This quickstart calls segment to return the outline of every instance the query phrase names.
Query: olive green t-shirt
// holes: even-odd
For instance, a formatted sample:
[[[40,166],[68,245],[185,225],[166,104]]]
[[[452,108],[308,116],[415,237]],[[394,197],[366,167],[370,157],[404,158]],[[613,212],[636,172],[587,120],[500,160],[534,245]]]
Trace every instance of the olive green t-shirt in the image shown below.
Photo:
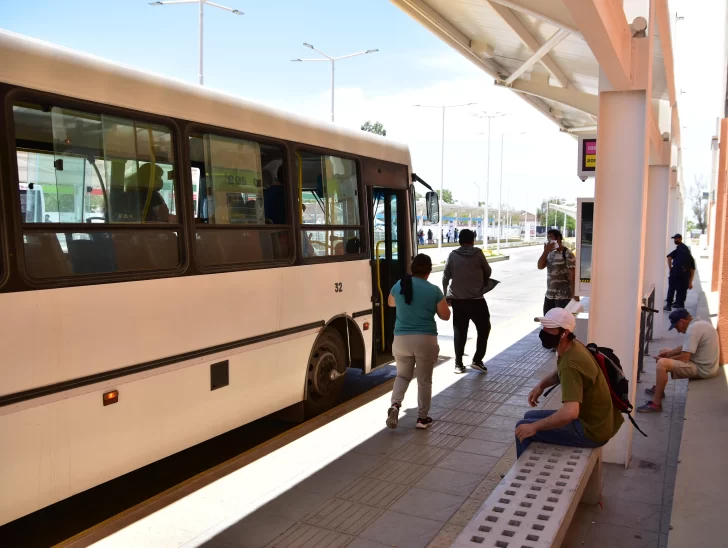
[[[619,411],[613,406],[608,384],[597,363],[587,348],[578,341],[574,341],[573,346],[558,359],[557,367],[562,389],[562,402],[580,402],[579,419],[588,438],[599,443],[605,443],[617,433],[624,420]]]

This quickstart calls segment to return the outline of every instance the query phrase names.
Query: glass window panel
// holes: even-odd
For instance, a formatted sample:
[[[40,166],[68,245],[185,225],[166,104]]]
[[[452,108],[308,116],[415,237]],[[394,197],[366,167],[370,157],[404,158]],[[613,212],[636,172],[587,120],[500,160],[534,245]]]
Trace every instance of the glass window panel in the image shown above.
[[[356,161],[332,156],[301,152],[297,155],[297,165],[299,193],[301,212],[301,223],[305,225],[360,225]]]
[[[193,182],[197,179],[195,215],[200,223],[212,225],[286,225],[286,201],[284,155],[282,148],[251,141],[208,134],[194,136],[190,137],[190,153]]]
[[[21,211],[25,223],[177,223],[176,212],[173,139],[170,130],[166,127],[108,115],[87,113],[58,107],[44,108],[31,104],[14,104],[13,111],[15,124]]]
[[[208,267],[241,264],[252,264],[286,260],[291,256],[290,235],[287,230],[264,229],[252,230],[227,230],[199,229],[196,234],[197,257],[201,265]]]
[[[301,233],[303,257],[329,257],[334,256],[357,255],[362,253],[362,244],[360,238],[360,231],[355,229],[350,229],[346,230],[303,230]]]
[[[71,233],[27,231],[24,235],[25,268],[31,278],[42,279],[73,275],[172,269],[180,265],[179,235],[173,231],[144,230],[136,231],[110,231]]]

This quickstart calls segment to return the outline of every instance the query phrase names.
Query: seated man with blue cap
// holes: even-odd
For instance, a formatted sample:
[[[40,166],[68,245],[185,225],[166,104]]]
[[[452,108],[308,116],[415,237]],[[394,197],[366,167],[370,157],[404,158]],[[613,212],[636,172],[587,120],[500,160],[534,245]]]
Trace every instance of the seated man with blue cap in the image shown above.
[[[711,322],[692,317],[686,309],[677,309],[668,316],[671,323],[669,330],[675,329],[685,335],[683,344],[673,349],[664,349],[655,357],[657,361],[656,372],[656,385],[644,391],[654,398],[641,406],[636,410],[645,413],[662,411],[661,401],[665,396],[664,391],[668,381],[668,373],[671,373],[673,379],[701,379],[713,377],[718,373],[720,358],[720,352],[718,334]]]

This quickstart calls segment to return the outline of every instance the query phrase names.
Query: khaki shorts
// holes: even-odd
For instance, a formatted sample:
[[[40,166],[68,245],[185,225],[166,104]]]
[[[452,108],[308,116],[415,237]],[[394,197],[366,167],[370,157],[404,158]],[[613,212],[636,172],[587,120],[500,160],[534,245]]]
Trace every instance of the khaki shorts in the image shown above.
[[[665,359],[671,364],[672,368],[671,374],[673,379],[697,379],[701,378],[698,371],[698,367],[695,363],[691,362],[686,363],[678,360],[670,359]]]

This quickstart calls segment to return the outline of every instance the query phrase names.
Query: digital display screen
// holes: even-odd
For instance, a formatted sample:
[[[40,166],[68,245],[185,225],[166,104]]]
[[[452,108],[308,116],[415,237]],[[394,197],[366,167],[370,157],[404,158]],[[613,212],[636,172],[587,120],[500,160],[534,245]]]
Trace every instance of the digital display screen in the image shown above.
[[[580,280],[583,283],[590,283],[591,279],[592,259],[593,218],[594,216],[594,202],[585,202],[582,203],[581,211],[580,244],[579,266]]]
[[[582,139],[582,160],[581,171],[592,172],[596,171],[597,143],[597,139]]]

